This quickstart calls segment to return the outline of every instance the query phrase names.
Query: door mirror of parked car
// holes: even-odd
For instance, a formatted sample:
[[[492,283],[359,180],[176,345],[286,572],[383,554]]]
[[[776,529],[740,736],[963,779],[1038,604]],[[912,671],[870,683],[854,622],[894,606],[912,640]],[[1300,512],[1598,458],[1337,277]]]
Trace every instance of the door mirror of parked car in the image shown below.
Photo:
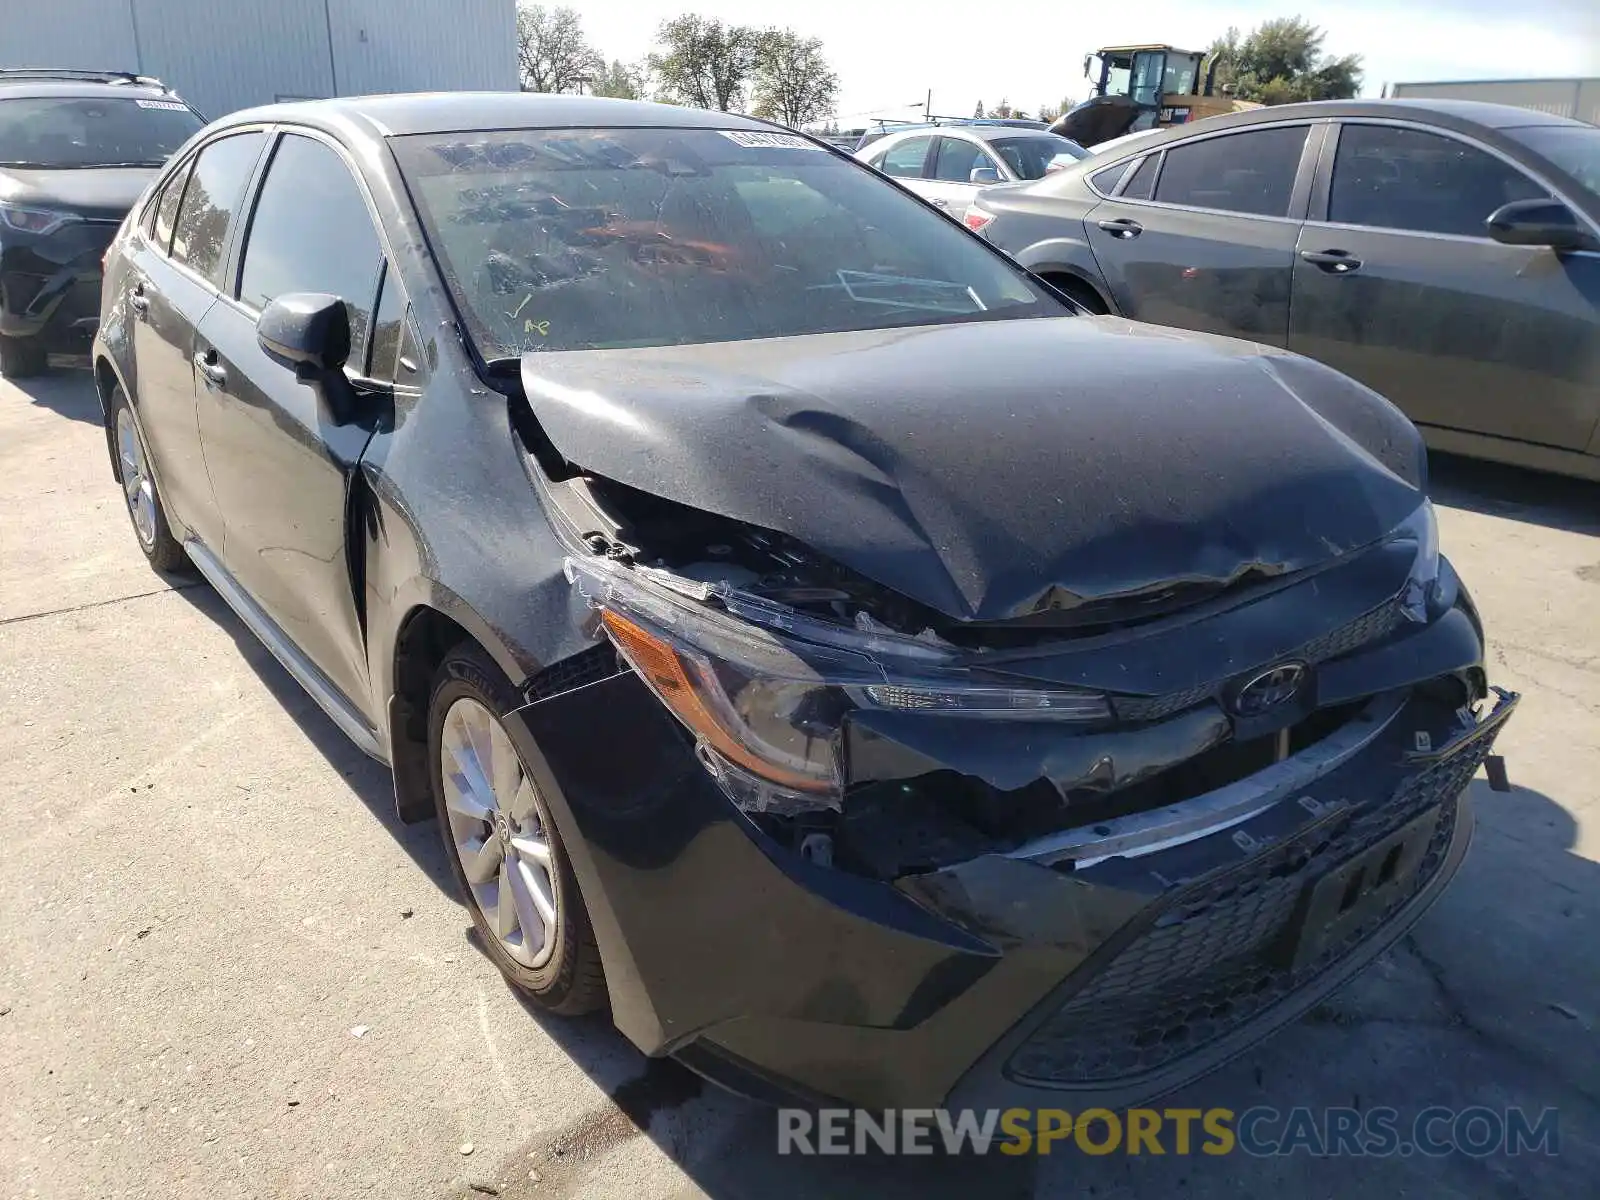
[[[322,293],[289,293],[270,301],[262,311],[257,322],[257,336],[260,346],[270,357],[293,369],[302,381],[314,382],[325,373],[340,369],[348,358],[351,346],[349,314],[344,301],[336,296]]]
[[[1502,244],[1549,247],[1556,250],[1575,250],[1593,247],[1594,240],[1572,210],[1558,200],[1541,198],[1516,201],[1504,205],[1488,217],[1487,225],[1492,237]]]
[[[969,177],[969,183],[975,185],[985,185],[996,184],[1001,181],[998,169],[994,167],[978,167],[971,170]]]

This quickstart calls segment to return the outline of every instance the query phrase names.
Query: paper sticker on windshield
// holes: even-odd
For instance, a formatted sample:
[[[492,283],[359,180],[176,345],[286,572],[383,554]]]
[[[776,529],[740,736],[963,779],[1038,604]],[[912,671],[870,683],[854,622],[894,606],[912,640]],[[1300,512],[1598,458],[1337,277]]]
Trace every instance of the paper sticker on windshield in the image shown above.
[[[755,149],[774,148],[810,150],[822,150],[821,146],[797,134],[775,132],[718,130],[726,138],[745,148]]]
[[[188,111],[187,105],[181,102],[173,101],[145,99],[136,99],[136,104],[141,108],[171,111]]]

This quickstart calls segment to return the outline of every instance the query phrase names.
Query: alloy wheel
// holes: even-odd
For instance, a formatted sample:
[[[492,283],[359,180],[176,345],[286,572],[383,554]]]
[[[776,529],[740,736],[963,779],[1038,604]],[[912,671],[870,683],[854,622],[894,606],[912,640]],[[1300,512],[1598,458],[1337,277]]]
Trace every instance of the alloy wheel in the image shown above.
[[[117,411],[116,428],[122,482],[126,499],[138,537],[147,550],[156,544],[156,504],[153,481],[129,410],[124,406]]]
[[[473,895],[489,929],[515,961],[528,968],[538,968],[548,960],[555,946],[558,912],[550,846],[535,799],[534,788],[504,728],[490,710],[477,700],[465,698],[455,701],[445,715],[440,746],[442,782],[452,842]]]

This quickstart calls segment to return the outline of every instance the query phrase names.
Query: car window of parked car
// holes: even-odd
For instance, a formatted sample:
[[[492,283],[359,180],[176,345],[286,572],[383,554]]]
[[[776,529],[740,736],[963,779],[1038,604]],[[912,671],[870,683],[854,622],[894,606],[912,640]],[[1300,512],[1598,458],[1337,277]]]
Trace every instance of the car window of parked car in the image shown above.
[[[118,166],[160,167],[204,122],[180,100],[172,99],[98,97],[25,97],[0,100],[0,166],[73,169]]]
[[[397,377],[397,367],[405,320],[406,298],[393,267],[386,265],[373,320],[366,374],[372,379],[382,382],[394,382]]]
[[[1121,199],[1150,200],[1160,157],[1160,154],[1149,154],[1141,160],[1121,195]]]
[[[1562,126],[1535,126],[1506,130],[1508,134],[1551,161],[1559,168],[1571,175],[1590,190],[1600,194],[1600,127],[1566,125]]]
[[[1286,217],[1309,126],[1290,126],[1250,131],[1179,144],[1168,149],[1154,197],[1159,202],[1252,215]]]
[[[390,139],[444,276],[482,356],[489,360],[530,352],[683,344],[1064,314],[1060,301],[947,218],[920,204],[880,177],[793,134],[751,130],[611,128],[408,135]]]
[[[220,287],[230,225],[243,200],[245,189],[266,137],[264,133],[252,132],[222,138],[203,147],[192,168],[174,223],[170,257]]]
[[[1019,179],[1033,180],[1062,169],[1087,156],[1087,151],[1069,139],[1054,134],[990,139],[989,144],[993,151],[1002,157],[1011,170]]]
[[[943,181],[968,183],[972,170],[982,168],[999,170],[993,159],[977,144],[952,137],[942,137],[935,158],[934,178]]]
[[[924,163],[932,140],[931,136],[916,136],[889,147],[877,163],[878,168],[887,175],[904,178],[919,178],[923,176]]]
[[[1548,191],[1502,160],[1457,139],[1415,129],[1381,125],[1347,124],[1341,128],[1330,187],[1328,221],[1336,223],[1418,232],[1489,237],[1485,222],[1491,213],[1509,201],[1549,196]]]
[[[152,220],[149,231],[152,243],[161,253],[167,253],[171,245],[175,221],[192,163],[186,163],[169,178],[152,207]]]
[[[344,299],[350,315],[352,361],[358,364],[377,289],[382,250],[362,192],[340,155],[321,141],[288,133],[282,138],[267,169],[252,218],[244,253],[239,292],[240,301],[259,310],[276,297],[291,292],[327,293]]]

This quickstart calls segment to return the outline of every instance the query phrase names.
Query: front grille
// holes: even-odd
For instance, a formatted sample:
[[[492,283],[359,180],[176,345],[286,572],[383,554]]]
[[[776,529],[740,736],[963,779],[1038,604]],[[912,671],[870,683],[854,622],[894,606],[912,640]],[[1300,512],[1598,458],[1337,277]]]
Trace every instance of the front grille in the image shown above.
[[[1453,838],[1459,796],[1489,752],[1492,738],[1479,742],[1407,779],[1389,802],[1360,811],[1335,826],[1322,825],[1178,894],[1154,923],[1036,1030],[1011,1057],[1005,1071],[1014,1079],[1049,1087],[1102,1083],[1157,1070],[1229,1034],[1312,981],[1379,930],[1438,873]],[[1307,884],[1393,833],[1435,805],[1441,815],[1408,887],[1309,962],[1287,966],[1281,948]]]

